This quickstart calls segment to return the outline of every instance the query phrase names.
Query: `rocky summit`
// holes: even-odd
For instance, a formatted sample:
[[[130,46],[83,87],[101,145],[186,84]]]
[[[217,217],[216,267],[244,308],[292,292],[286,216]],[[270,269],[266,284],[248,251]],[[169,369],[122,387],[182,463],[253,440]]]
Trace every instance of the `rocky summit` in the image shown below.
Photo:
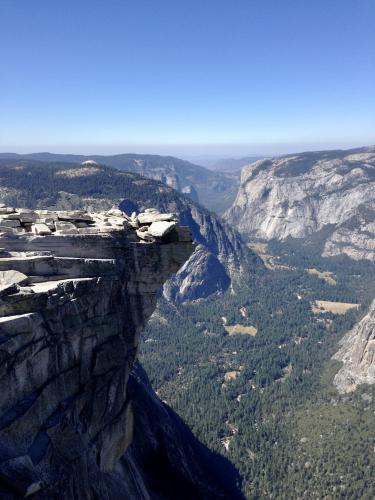
[[[25,497],[33,494],[35,498],[147,498],[147,493],[134,494],[145,490],[141,471],[119,471],[119,462],[132,442],[134,415],[127,387],[137,350],[139,336],[155,307],[160,288],[169,276],[178,270],[193,251],[189,229],[177,225],[175,214],[161,214],[155,209],[129,216],[116,209],[103,212],[30,210],[1,206],[0,212],[0,365],[2,384],[0,399],[0,494],[1,499]]]

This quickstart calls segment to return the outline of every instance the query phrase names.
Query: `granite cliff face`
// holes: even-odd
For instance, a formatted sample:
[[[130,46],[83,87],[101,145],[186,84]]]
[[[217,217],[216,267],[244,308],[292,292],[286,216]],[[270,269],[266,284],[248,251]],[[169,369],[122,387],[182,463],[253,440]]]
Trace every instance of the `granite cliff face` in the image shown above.
[[[353,391],[361,384],[375,384],[375,301],[373,301],[368,312],[358,324],[349,332],[345,336],[341,341],[341,349],[335,354],[334,359],[340,361],[344,364],[334,378],[334,383],[340,392],[349,392]]]
[[[125,483],[129,483],[129,476],[138,478],[135,491],[142,491],[142,500],[180,499],[185,500],[245,500],[239,489],[241,482],[238,472],[226,459],[210,451],[197,440],[183,421],[165,404],[160,401],[151,388],[144,370],[137,363],[128,382],[128,395],[131,400],[134,414],[134,427],[133,440],[125,455],[120,460],[117,470]],[[127,495],[126,500],[134,497]],[[133,496],[138,499],[139,494]]]
[[[375,148],[363,148],[354,150],[305,153],[257,161],[244,168],[242,172],[241,186],[234,204],[226,214],[226,220],[232,223],[248,238],[273,239],[283,240],[289,237],[304,239],[308,238],[320,246],[324,257],[336,256],[342,253],[355,260],[365,259],[375,262]],[[360,383],[375,383],[374,330],[374,303],[368,314],[344,337],[341,348],[334,358],[343,362],[343,366],[335,378],[335,384],[341,392],[354,390]]]
[[[132,455],[125,455],[132,442],[134,420],[136,421],[127,387],[136,354],[139,336],[155,307],[159,289],[167,278],[179,268],[193,251],[189,229],[176,225],[173,214],[158,214],[155,210],[129,217],[117,210],[89,215],[81,211],[61,212],[18,210],[2,206],[1,211],[0,254],[0,357],[2,388],[0,399],[0,495],[4,499],[35,494],[37,498],[111,498],[155,498],[146,490],[150,475],[145,474],[146,464],[142,464],[142,450],[132,449]],[[185,458],[183,448],[174,463],[166,464],[172,472],[180,469],[180,474],[192,488],[196,487],[191,458]],[[202,498],[214,498],[221,493],[213,487],[202,490]],[[156,451],[163,436],[161,431],[153,438]],[[130,469],[136,462],[139,468]]]
[[[304,238],[321,231],[324,242],[323,255],[330,256],[344,253],[355,259],[369,259],[375,261],[375,151],[372,147],[357,150],[304,153],[257,161],[244,168],[242,172],[240,189],[233,205],[226,215],[226,219],[237,227],[240,232],[249,237],[268,239]]]

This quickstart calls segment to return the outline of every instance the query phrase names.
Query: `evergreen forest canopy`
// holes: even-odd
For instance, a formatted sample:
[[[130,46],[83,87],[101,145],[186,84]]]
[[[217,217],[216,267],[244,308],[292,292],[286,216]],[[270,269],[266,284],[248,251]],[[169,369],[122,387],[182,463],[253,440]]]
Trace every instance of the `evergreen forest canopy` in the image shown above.
[[[43,161],[45,165],[55,163],[76,165],[89,160],[94,161],[101,165],[106,165],[122,171],[140,175],[160,181],[180,192],[184,192],[184,188],[191,187],[197,195],[199,200],[209,209],[221,214],[231,206],[237,193],[239,178],[239,171],[230,173],[214,171],[209,169],[175,157],[167,156],[141,154],[95,155],[90,156],[67,154],[37,153],[22,155],[10,153],[0,153],[0,164],[7,160],[25,160],[30,164],[36,164]]]
[[[281,255],[281,262],[290,268],[259,272],[257,283],[239,282],[235,291],[177,308],[162,301],[148,326],[141,352],[141,360],[158,394],[182,416],[200,440],[232,461],[242,474],[244,494],[250,499],[269,498],[350,498],[371,499],[375,493],[375,456],[373,451],[375,431],[375,388],[363,387],[349,395],[340,395],[333,385],[333,378],[340,365],[330,358],[337,351],[338,341],[362,315],[375,295],[375,268],[370,262],[355,262],[346,257],[323,259],[315,247],[301,248],[300,242],[291,241],[284,244],[276,242],[270,245],[274,255]],[[342,315],[327,313],[319,315],[313,313],[311,303],[316,300],[361,303],[361,308]],[[228,335],[223,323],[253,325],[257,330],[256,335]],[[334,273],[337,285],[333,285],[305,271],[315,266],[321,270]]]

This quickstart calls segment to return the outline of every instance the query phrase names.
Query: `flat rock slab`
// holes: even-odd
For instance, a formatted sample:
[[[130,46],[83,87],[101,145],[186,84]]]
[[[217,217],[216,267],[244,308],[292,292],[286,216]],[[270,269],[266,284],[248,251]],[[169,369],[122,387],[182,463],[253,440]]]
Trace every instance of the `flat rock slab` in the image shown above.
[[[140,224],[150,224],[154,222],[165,221],[175,221],[177,217],[176,218],[176,214],[170,213],[163,214],[157,213],[142,213],[138,215],[138,220]]]
[[[78,231],[79,234],[98,234],[99,232],[99,228],[95,227],[88,227],[84,228],[79,228]]]
[[[89,214],[80,212],[60,212],[62,213],[58,213],[58,219],[60,220],[73,221],[84,221],[91,222],[94,220],[93,219]]]
[[[170,222],[166,221],[156,221],[158,222],[154,222],[149,226],[148,231],[152,236],[157,237],[162,237],[168,233],[175,227],[177,223],[173,221]]]
[[[76,227],[73,223],[66,221],[63,222],[59,221],[55,221],[55,227],[57,231],[64,231],[72,229],[75,230],[76,228]]]
[[[49,227],[45,224],[34,224],[31,229],[34,234],[41,235],[48,235],[52,233],[52,232]]]
[[[16,210],[14,208],[10,207],[0,207],[0,214],[10,214],[15,212]]]
[[[0,271],[0,286],[10,285],[12,284],[21,285],[27,282],[28,277],[24,274],[18,271],[14,270],[6,270],[4,271]]]

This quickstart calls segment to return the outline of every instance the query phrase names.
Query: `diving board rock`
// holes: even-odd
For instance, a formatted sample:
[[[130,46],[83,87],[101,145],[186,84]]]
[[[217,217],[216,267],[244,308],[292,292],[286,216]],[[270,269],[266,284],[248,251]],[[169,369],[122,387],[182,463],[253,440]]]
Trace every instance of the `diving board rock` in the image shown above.
[[[136,491],[133,474],[119,474],[121,460],[133,460],[126,452],[132,441],[134,416],[127,386],[136,355],[140,335],[154,310],[161,286],[189,258],[193,248],[186,229],[173,222],[174,237],[152,236],[145,225],[140,234],[150,234],[145,242],[130,225],[127,218],[117,213],[75,214],[63,215],[36,211],[38,219],[53,220],[55,230],[50,230],[46,224],[35,222],[26,233],[0,233],[0,326],[0,373],[2,384],[0,395],[0,498],[10,499],[32,495],[36,499],[58,498],[62,500],[96,498],[146,498],[128,493]],[[89,227],[76,227],[77,221],[90,223]],[[141,471],[135,480],[142,484]]]

